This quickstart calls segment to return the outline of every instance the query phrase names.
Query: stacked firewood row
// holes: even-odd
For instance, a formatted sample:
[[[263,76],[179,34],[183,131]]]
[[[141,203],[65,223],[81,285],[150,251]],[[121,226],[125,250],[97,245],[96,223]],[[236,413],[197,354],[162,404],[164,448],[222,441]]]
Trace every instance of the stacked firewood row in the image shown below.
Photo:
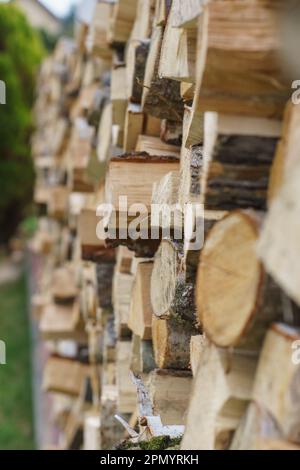
[[[37,127],[32,143],[37,176],[34,198],[39,211],[39,228],[32,242],[32,250],[42,256],[43,265],[33,305],[42,338],[47,342],[49,357],[44,370],[44,390],[52,393],[52,419],[60,429],[60,448],[111,449],[116,447],[151,448],[153,437],[164,448],[199,449],[296,449],[300,444],[300,329],[299,197],[300,168],[297,154],[300,135],[300,108],[289,103],[290,88],[279,60],[280,43],[279,26],[283,4],[280,0],[120,0],[115,2],[97,1],[91,24],[77,23],[75,40],[61,39],[41,70],[35,111]]]

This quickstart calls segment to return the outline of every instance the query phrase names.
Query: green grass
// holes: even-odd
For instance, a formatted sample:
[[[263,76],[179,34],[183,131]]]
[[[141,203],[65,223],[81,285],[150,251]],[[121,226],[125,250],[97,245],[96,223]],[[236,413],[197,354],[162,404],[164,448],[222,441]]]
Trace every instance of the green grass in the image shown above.
[[[6,345],[6,365],[0,365],[0,450],[25,450],[34,448],[32,408],[31,377],[30,338],[29,324],[27,311],[26,286],[25,276],[22,276],[20,280],[0,287],[0,340],[5,341]]]

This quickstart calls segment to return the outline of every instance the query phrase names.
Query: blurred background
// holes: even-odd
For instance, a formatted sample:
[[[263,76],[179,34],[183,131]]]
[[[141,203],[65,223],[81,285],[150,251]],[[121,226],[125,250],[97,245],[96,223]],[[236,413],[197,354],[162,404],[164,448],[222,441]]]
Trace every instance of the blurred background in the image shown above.
[[[36,223],[35,211],[32,202],[35,175],[30,152],[30,137],[33,130],[32,108],[34,100],[37,73],[42,60],[53,48],[59,36],[71,36],[73,32],[74,19],[77,9],[80,15],[79,0],[16,0],[0,2],[0,79],[6,84],[6,104],[0,106],[0,183],[1,187],[0,210],[0,339],[6,346],[6,365],[0,365],[0,449],[34,449],[36,440],[34,433],[32,392],[34,388],[32,369],[30,335],[34,334],[30,329],[28,301],[29,277],[24,268],[24,247],[26,240],[35,229]]]

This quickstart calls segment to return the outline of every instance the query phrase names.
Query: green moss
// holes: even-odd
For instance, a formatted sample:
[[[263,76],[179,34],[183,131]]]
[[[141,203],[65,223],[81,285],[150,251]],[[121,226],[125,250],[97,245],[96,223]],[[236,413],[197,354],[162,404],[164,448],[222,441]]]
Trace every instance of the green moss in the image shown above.
[[[158,436],[160,437],[155,437],[148,441],[143,441],[138,444],[130,442],[130,440],[124,441],[115,449],[119,450],[172,450],[176,450],[180,449],[181,439],[182,441],[182,436],[172,439],[168,436]]]

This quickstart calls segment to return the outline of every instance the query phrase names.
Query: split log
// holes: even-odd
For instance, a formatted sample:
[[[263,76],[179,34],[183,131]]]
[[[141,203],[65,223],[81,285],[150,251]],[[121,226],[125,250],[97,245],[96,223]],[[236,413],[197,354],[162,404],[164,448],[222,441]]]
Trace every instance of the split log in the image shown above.
[[[177,321],[173,319],[159,319],[153,315],[152,324],[152,328],[153,346],[156,365],[162,369],[175,369],[179,370],[184,369],[189,369],[190,361],[190,350],[189,345],[192,335],[198,333],[191,321]]]
[[[261,235],[258,247],[258,251],[266,269],[290,297],[300,306],[299,283],[300,273],[298,259],[298,246],[297,241],[299,237],[299,228],[295,221],[299,220],[300,209],[299,202],[299,184],[300,166],[298,162],[297,149],[299,145],[299,133],[298,133],[300,118],[299,107],[295,105],[290,110],[290,116],[286,115],[286,121],[282,141],[284,148],[284,167],[282,171],[278,190],[275,198],[270,202],[270,206]]]
[[[160,180],[166,174],[179,168],[179,162],[177,158],[172,156],[168,157],[156,156],[152,156],[145,153],[135,153],[137,154],[126,155],[112,158],[110,162],[106,191],[106,201],[112,204],[115,208],[119,208],[119,198],[122,196],[127,196],[128,209],[132,205],[138,202],[144,204],[149,210],[151,205],[152,191],[153,182]]]
[[[133,333],[132,340],[131,358],[130,365],[130,369],[134,374],[138,376],[140,375],[144,375],[149,373],[156,368],[154,357],[153,349],[151,340],[141,340],[140,336],[134,335]]]
[[[138,139],[140,134],[142,134],[144,122],[144,115],[142,111],[140,106],[135,104],[129,103],[126,113],[124,128],[124,139],[123,148],[125,152],[135,151],[137,145]]]
[[[88,374],[89,367],[77,361],[56,357],[50,357],[47,362],[44,370],[43,383],[43,390],[48,392],[61,393],[73,396],[79,396],[83,382]]]
[[[256,256],[256,244],[258,239],[260,226],[260,217],[252,212],[236,211],[226,216],[214,225],[202,250],[198,271],[196,294],[196,300],[199,320],[209,339],[219,347],[235,347],[253,351],[259,351],[266,332],[271,322],[283,318],[282,294],[279,288],[264,272],[261,264]]]
[[[112,15],[110,22],[110,27],[108,33],[108,41],[113,44],[118,44],[127,42],[131,32],[136,15],[137,7],[138,0],[120,0],[113,5]]]
[[[171,6],[166,25],[162,42],[160,60],[158,73],[160,77],[180,81],[195,83],[196,79],[195,73],[196,57],[197,33],[197,23],[194,28],[190,27],[188,30],[174,26],[174,21],[177,19],[178,7],[179,2],[173,1]]]
[[[97,137],[97,145],[96,149],[98,160],[103,163],[107,162],[111,145],[112,135],[111,136],[112,130],[112,105],[109,101],[103,108],[102,113],[100,120],[98,132]]]
[[[154,353],[153,348],[152,341],[148,340],[144,340],[140,341],[140,373],[143,374],[147,374],[151,372],[156,366],[155,367]]]
[[[150,373],[148,384],[150,398],[152,403],[155,415],[160,416],[163,425],[179,425],[184,424],[186,411],[187,411],[192,384],[192,377],[189,371],[180,371],[157,369]]]
[[[226,210],[252,207],[259,210],[266,208],[267,193],[270,169],[275,155],[276,147],[281,130],[281,123],[277,120],[219,115],[215,113],[205,113],[204,127],[205,131],[204,146],[204,162],[201,183],[201,202],[205,203],[206,209],[216,210],[220,209]]]
[[[183,102],[180,93],[180,86],[179,82],[163,78],[159,78],[158,70],[159,66],[161,46],[163,37],[163,31],[162,27],[155,27],[153,31],[149,53],[147,60],[142,101],[142,105],[144,112],[156,117],[163,119],[167,119],[175,121],[181,121],[183,114]]]
[[[151,282],[151,300],[154,314],[158,317],[166,319],[171,317],[180,322],[180,318],[192,323],[196,320],[195,319],[194,286],[191,284],[185,283],[182,272],[182,250],[176,248],[175,244],[167,240],[163,240],[158,251],[155,256]]]
[[[127,103],[126,86],[126,68],[121,66],[112,70],[111,87],[111,92],[112,114],[112,124],[119,126],[122,131],[124,127]]]
[[[129,312],[128,326],[134,334],[139,336],[143,340],[150,340],[152,337],[152,309],[150,297],[150,285],[153,266],[153,262],[139,263],[135,277],[131,295],[131,302]]]
[[[117,251],[116,269],[119,273],[128,274],[134,274],[131,270],[133,262],[133,253],[126,248],[127,247],[120,246]]]
[[[115,318],[115,324],[116,332],[118,337],[130,337],[131,333],[128,326],[130,304],[131,300],[131,294],[134,278],[131,274],[126,274],[115,271],[113,279],[113,302]]]
[[[200,33],[202,37],[198,54],[202,63],[201,72],[197,77],[201,86],[199,101],[202,110],[266,117],[281,117],[290,92],[289,87],[285,82],[279,60],[280,39],[278,21],[281,9],[279,2],[268,1],[264,2],[240,1],[231,0],[226,2],[220,1],[210,2],[204,6],[201,18]]]
[[[300,331],[282,324],[275,324],[269,331],[266,337],[259,361],[253,392],[253,398],[274,416],[285,438],[295,443],[300,443],[300,403],[299,388],[300,366],[297,356],[297,349],[293,350],[293,346],[300,343]]]
[[[156,0],[155,10],[154,19],[154,25],[157,26],[165,26],[169,15],[172,2],[171,0]]]
[[[131,413],[135,411],[136,405],[136,391],[130,377],[130,365],[131,341],[117,341],[117,355],[116,378],[116,382],[118,391],[117,408],[120,413]]]
[[[206,343],[207,345],[207,340],[205,334],[201,335],[197,335],[191,336],[190,343],[190,363],[192,372],[194,377],[196,377],[197,371],[202,358],[203,352],[205,351]]]
[[[52,290],[51,288],[53,298],[56,303],[73,303],[73,302],[78,294],[78,289],[76,279],[76,273],[74,265],[70,264],[66,264],[66,265],[62,267],[55,270],[52,277]]]
[[[79,302],[76,301],[69,305],[63,305],[49,304],[44,308],[39,325],[39,331],[43,340],[52,340],[54,341],[71,339],[76,341],[87,342],[87,336],[85,332],[83,323],[81,319]]]
[[[199,15],[202,13],[203,4],[204,4],[203,0],[187,0],[183,3],[182,1],[178,0],[173,0],[173,27],[190,29],[188,28],[193,28],[197,25]]]
[[[69,194],[68,188],[64,186],[58,186],[51,188],[47,202],[47,208],[48,216],[60,220],[64,220],[67,214]]]
[[[128,44],[126,56],[127,87],[127,96],[129,101],[133,103],[141,104],[142,97],[143,91],[143,85],[148,54],[149,53],[150,41],[148,40],[143,40],[139,41],[133,38]]]
[[[136,149],[137,152],[144,152],[150,155],[154,155],[158,157],[171,157],[180,158],[179,150],[178,146],[167,144],[163,142],[160,138],[146,135],[140,135],[137,142]]]
[[[200,361],[195,379],[187,416],[186,429],[182,444],[182,450],[204,450],[225,449],[229,447],[233,433],[237,427],[251,397],[253,383],[256,366],[256,358],[237,354],[230,354],[218,349],[207,341]]]

